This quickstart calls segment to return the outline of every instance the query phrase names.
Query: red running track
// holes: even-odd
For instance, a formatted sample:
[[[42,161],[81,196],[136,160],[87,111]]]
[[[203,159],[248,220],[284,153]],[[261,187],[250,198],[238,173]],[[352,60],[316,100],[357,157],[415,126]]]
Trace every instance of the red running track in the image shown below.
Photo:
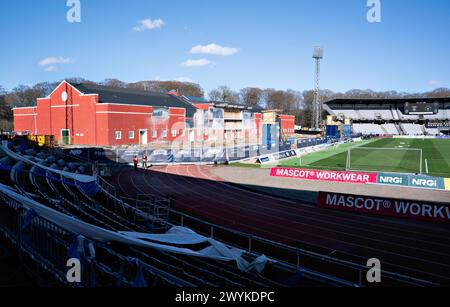
[[[222,179],[211,174],[209,166],[188,165],[190,166],[177,166],[155,167],[148,171],[142,170],[137,171],[127,170],[116,174],[110,181],[125,196],[134,197],[138,194],[150,194],[172,198],[172,206],[178,210],[216,224],[286,244],[331,254],[336,257],[364,264],[370,258],[377,258],[381,260],[384,269],[444,284],[450,284],[450,226],[430,223],[420,223],[389,218],[383,218],[317,208],[311,205],[286,200],[261,194],[227,184]]]

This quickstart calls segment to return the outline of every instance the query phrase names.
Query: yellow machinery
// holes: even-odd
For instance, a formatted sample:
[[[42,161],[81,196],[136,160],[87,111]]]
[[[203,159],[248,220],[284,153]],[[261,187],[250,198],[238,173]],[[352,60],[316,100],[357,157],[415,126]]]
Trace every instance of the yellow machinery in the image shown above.
[[[53,135],[28,135],[27,138],[28,140],[37,144],[38,146],[42,147],[46,146],[45,147],[53,148],[55,144],[55,140]]]

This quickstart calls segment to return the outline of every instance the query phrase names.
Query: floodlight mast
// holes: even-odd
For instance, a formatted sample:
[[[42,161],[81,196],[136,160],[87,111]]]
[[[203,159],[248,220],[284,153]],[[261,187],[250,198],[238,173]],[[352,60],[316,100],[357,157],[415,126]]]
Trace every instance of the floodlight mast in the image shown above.
[[[314,58],[316,66],[315,69],[315,86],[313,106],[313,114],[312,125],[314,130],[319,131],[321,127],[322,109],[322,105],[320,99],[320,60],[322,60],[324,56],[324,51],[322,47],[314,47],[313,60]]]

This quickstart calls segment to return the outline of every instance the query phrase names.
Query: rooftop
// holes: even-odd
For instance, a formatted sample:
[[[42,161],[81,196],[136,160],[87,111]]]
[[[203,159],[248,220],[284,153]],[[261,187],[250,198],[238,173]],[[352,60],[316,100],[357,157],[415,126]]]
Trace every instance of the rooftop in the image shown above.
[[[84,83],[80,83],[76,84],[72,84],[75,88],[84,94],[99,94],[99,103],[110,103],[136,105],[141,105],[157,107],[165,107],[182,108],[186,109],[186,117],[192,118],[196,112],[196,108],[188,102],[178,97],[164,93],[154,92],[134,89],[113,87]]]

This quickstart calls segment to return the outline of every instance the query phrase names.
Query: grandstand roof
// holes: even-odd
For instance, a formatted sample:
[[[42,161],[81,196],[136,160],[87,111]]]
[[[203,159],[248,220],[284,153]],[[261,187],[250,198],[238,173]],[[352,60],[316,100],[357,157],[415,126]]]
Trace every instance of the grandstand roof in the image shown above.
[[[264,110],[264,109],[258,106],[248,107],[243,104],[237,103],[232,103],[217,101],[211,101],[210,103],[215,106],[217,107],[230,108],[245,109],[250,110],[256,112],[260,112]]]
[[[413,103],[420,102],[432,103],[436,102],[443,103],[450,103],[450,97],[412,97],[410,98],[340,98],[327,101],[324,103],[328,105],[353,104],[403,104],[407,102]]]
[[[163,93],[124,88],[113,87],[84,83],[80,83],[76,84],[72,84],[76,89],[85,94],[99,94],[99,103],[111,103],[135,105],[143,105],[157,107],[167,107],[182,108],[186,109],[186,117],[193,117],[196,111],[196,108],[188,102],[175,96]]]
[[[184,96],[184,98],[193,103],[205,103],[208,101],[205,98],[201,97],[188,96]]]

